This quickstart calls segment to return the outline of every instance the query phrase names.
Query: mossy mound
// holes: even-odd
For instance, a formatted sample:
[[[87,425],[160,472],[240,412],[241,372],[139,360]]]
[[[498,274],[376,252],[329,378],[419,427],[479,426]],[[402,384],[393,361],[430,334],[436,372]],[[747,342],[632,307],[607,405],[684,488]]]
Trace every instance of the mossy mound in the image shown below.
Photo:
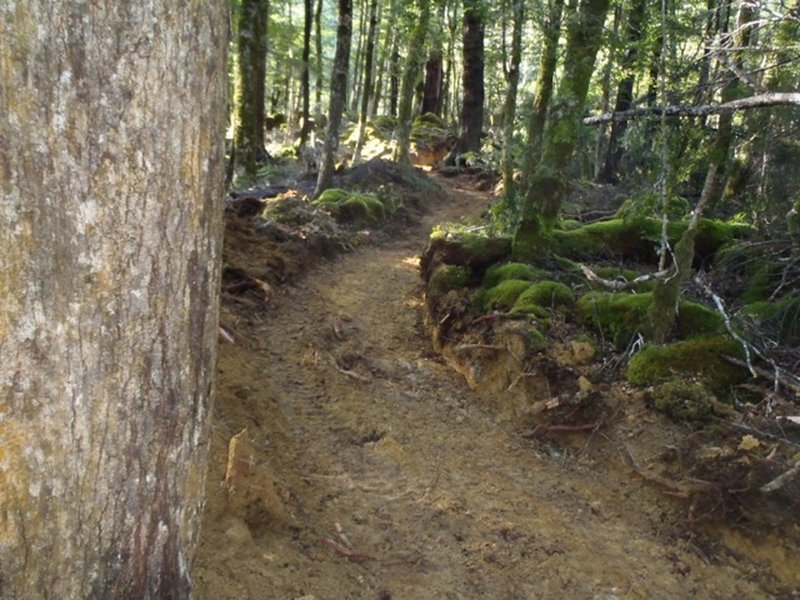
[[[470,281],[471,273],[469,269],[463,266],[455,265],[439,264],[433,271],[429,280],[427,291],[428,295],[432,297],[438,297],[443,295],[452,290],[466,287]]]
[[[512,307],[511,312],[520,312],[534,314],[539,313],[538,308],[559,308],[572,307],[575,303],[575,297],[571,289],[565,285],[555,281],[545,280],[533,284],[521,293]]]
[[[709,389],[718,394],[724,395],[730,387],[746,380],[749,375],[748,371],[725,360],[724,356],[741,357],[743,352],[740,345],[730,338],[725,336],[695,338],[667,345],[647,345],[638,353],[633,356],[628,366],[627,378],[630,383],[639,386],[655,385],[676,377],[694,376],[703,382]]]
[[[487,288],[493,287],[502,281],[510,279],[515,279],[531,281],[537,281],[547,276],[547,272],[536,268],[531,265],[526,263],[511,262],[509,263],[494,265],[488,268],[484,277],[483,286]]]
[[[675,419],[681,420],[698,421],[706,420],[711,417],[718,400],[711,390],[703,382],[680,377],[675,377],[655,387],[652,394],[656,410],[663,412]]]
[[[397,123],[396,118],[390,115],[381,115],[376,117],[370,122],[381,139],[387,141],[391,139],[393,133]]]
[[[484,288],[479,291],[475,299],[477,304],[483,311],[502,310],[510,310],[515,304],[522,293],[528,290],[532,286],[530,281],[515,279],[507,279],[490,288]]]
[[[475,277],[480,278],[488,267],[506,259],[511,254],[511,239],[503,237],[489,237],[473,233],[461,233],[455,234],[447,233],[433,238],[423,254],[420,262],[423,280],[428,281],[435,267],[439,264],[459,265],[469,268]]]
[[[652,302],[652,293],[633,294],[625,293],[618,294],[601,292],[593,292],[583,296],[578,302],[578,310],[581,321],[598,329],[619,347],[626,346],[637,332],[644,334],[649,330],[648,311]],[[676,320],[679,337],[710,335],[721,331],[723,324],[722,318],[715,312],[699,304],[687,301],[681,301]]]
[[[417,144],[430,145],[441,143],[447,140],[449,136],[449,131],[444,123],[436,114],[426,113],[418,117],[414,120],[410,134],[410,139]]]
[[[762,330],[767,329],[782,345],[793,346],[800,346],[800,294],[793,293],[777,301],[763,301],[750,304],[744,308],[743,313],[754,317],[759,323]]]
[[[635,260],[653,263],[657,258],[658,245],[661,235],[661,222],[655,219],[640,218],[633,220],[615,219],[593,223],[576,229],[552,231],[552,246],[554,253],[577,260],[600,258]],[[749,226],[705,219],[701,219],[695,242],[695,253],[698,259],[705,260],[712,256],[717,250],[734,239],[745,237],[752,231]],[[668,225],[668,237],[674,245],[686,229],[686,224],[682,222],[673,222]]]
[[[360,227],[377,225],[387,220],[393,212],[393,207],[388,205],[375,195],[359,193],[337,188],[330,188],[324,192],[313,203],[329,211],[338,221],[355,225]]]

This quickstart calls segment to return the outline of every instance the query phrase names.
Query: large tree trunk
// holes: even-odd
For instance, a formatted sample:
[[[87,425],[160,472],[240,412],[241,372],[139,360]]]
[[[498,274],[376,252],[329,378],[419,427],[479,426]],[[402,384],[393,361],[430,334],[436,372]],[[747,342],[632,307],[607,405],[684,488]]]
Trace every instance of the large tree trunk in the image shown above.
[[[571,157],[577,142],[581,118],[610,0],[581,0],[578,10],[568,25],[563,77],[560,83],[556,101],[552,109],[551,123],[546,132],[542,157],[534,172],[528,176],[524,186],[524,195],[520,224],[514,238],[514,256],[520,260],[533,261],[547,251],[547,236],[558,217],[567,186],[567,175]]]
[[[455,164],[459,155],[468,152],[479,152],[481,147],[481,137],[483,121],[484,86],[484,30],[485,8],[480,0],[464,0],[463,33],[463,77],[462,82],[463,102],[459,119],[460,127],[458,138],[452,150],[445,159],[445,164]]]
[[[412,36],[404,69],[400,93],[396,132],[396,145],[394,149],[394,160],[402,164],[411,164],[409,155],[412,109],[415,83],[419,77],[424,59],[425,42],[428,32],[430,17],[430,3],[426,0],[418,0],[419,17]]]
[[[440,49],[436,49],[430,55],[425,65],[425,79],[423,97],[421,108],[421,114],[431,113],[441,115],[443,94],[443,68],[442,53]]]
[[[0,307],[0,597],[17,599],[142,598],[189,598],[189,572],[197,539],[206,468],[207,434],[216,351],[226,93],[227,2],[179,3],[164,0],[94,4],[72,1],[19,0],[0,17]]]
[[[343,113],[345,109],[350,49],[352,34],[352,0],[339,0],[338,6],[339,18],[337,32],[337,42],[332,75],[328,121],[321,165],[314,195],[318,196],[331,186],[335,167],[335,162],[339,144],[339,135]]]
[[[239,85],[237,89],[239,96],[236,100],[236,127],[234,137],[235,154],[238,165],[245,176],[252,177],[256,174],[258,162],[264,155],[265,79],[267,43],[267,28],[269,4],[268,0],[243,0],[238,17]]]

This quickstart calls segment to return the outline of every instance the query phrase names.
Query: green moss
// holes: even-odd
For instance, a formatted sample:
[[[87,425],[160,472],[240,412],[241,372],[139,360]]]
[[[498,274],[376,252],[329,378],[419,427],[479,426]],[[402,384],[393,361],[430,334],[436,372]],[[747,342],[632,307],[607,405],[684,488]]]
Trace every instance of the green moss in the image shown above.
[[[729,337],[720,336],[691,339],[668,345],[649,345],[632,357],[627,370],[627,378],[630,383],[640,386],[654,385],[678,376],[684,377],[694,376],[700,379],[715,393],[724,394],[730,387],[747,379],[749,375],[746,369],[731,364],[723,358],[723,355],[738,357],[742,355],[741,346]]]
[[[575,304],[575,298],[571,289],[565,285],[561,283],[553,281],[540,281],[532,285],[526,290],[522,292],[512,308],[512,312],[532,312],[523,309],[530,306],[537,306],[545,308],[570,307]]]
[[[620,280],[626,282],[630,282],[637,278],[641,274],[631,269],[626,269],[622,267],[610,266],[604,266],[594,269],[595,273],[600,277],[607,280]],[[652,291],[655,286],[655,281],[645,281],[636,286],[632,289],[638,293]]]
[[[441,296],[452,290],[462,288],[467,286],[469,282],[471,273],[469,269],[463,266],[440,264],[434,270],[430,278],[428,285],[428,294],[432,296]]]
[[[499,310],[508,310],[512,308],[521,294],[531,286],[531,282],[523,280],[510,279],[501,282],[490,288],[482,288],[476,297],[476,302],[484,311]]]
[[[551,243],[554,252],[563,256],[580,260],[598,257],[632,259],[653,262],[657,256],[658,245],[661,235],[661,221],[654,219],[640,218],[631,220],[615,219],[593,223],[576,229],[553,231]],[[702,259],[710,257],[721,247],[734,239],[747,237],[752,230],[748,225],[701,219],[695,242],[695,254]],[[674,245],[686,229],[686,224],[682,222],[673,222],[668,224],[668,237]]]
[[[676,377],[656,386],[653,391],[654,407],[658,410],[667,414],[673,418],[681,420],[707,420],[713,413],[717,398],[706,385],[699,381]]]
[[[493,287],[503,280],[514,279],[533,281],[538,280],[547,275],[547,272],[525,263],[512,262],[503,264],[494,265],[487,270],[483,282],[483,286],[487,288]]]
[[[377,225],[391,217],[393,210],[393,206],[388,206],[374,195],[354,192],[338,188],[330,188],[324,192],[313,203],[324,208],[333,214],[339,221],[359,226]]]
[[[532,326],[529,330],[530,350],[534,352],[540,352],[546,350],[549,344],[549,342],[545,335],[540,331]]]
[[[637,333],[647,335],[649,329],[648,310],[652,302],[652,293],[633,294],[625,293],[617,294],[602,292],[593,292],[583,296],[578,302],[578,310],[581,321],[598,329],[619,347],[625,347]],[[708,335],[721,331],[722,319],[717,313],[701,305],[687,301],[681,301],[677,317],[678,332],[684,337]]]
[[[774,302],[763,301],[750,304],[744,308],[743,312],[756,318],[762,326],[768,328],[777,338],[780,343],[789,346],[800,346],[800,294],[794,293]]]

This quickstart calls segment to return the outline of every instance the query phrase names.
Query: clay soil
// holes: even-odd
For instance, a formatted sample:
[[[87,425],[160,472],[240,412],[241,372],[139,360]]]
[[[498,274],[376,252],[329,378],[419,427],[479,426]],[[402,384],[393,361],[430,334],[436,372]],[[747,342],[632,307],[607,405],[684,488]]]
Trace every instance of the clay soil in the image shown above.
[[[467,189],[466,182],[440,181],[442,192],[430,195],[427,214],[390,240],[325,259],[303,276],[274,289],[261,307],[227,298],[221,314],[236,342],[221,344],[205,517],[194,572],[197,599],[332,599],[747,598],[795,597],[800,586],[800,558],[778,532],[759,540],[745,529],[692,527],[686,504],[635,474],[601,433],[577,432],[554,439],[532,439],[500,414],[502,399],[475,392],[433,352],[423,325],[419,259],[433,224],[485,211],[487,196]],[[246,428],[252,451],[246,503],[232,503],[225,477],[229,440]],[[654,434],[652,448],[665,441]],[[254,248],[254,260],[265,260]]]

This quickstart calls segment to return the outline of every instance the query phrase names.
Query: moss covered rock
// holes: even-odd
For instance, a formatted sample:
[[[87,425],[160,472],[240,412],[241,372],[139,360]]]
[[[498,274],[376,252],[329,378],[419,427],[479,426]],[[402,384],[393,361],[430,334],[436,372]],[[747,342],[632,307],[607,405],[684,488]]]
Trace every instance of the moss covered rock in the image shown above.
[[[578,310],[581,321],[600,330],[604,336],[611,340],[619,347],[624,347],[629,343],[636,333],[647,334],[649,327],[648,310],[652,302],[652,293],[633,294],[627,293],[618,294],[603,292],[593,292],[583,296],[578,302]],[[723,320],[717,313],[700,304],[687,301],[681,301],[676,321],[679,337],[701,336],[718,333],[722,330]]]
[[[694,377],[703,382],[709,389],[718,394],[725,394],[731,386],[742,382],[750,376],[747,370],[732,364],[722,357],[726,356],[741,357],[743,351],[738,343],[726,336],[714,336],[697,338],[666,345],[648,345],[641,351],[633,356],[627,369],[627,378],[630,383],[640,386],[655,385],[676,377]]]
[[[489,237],[473,233],[461,233],[456,235],[448,234],[433,238],[423,254],[420,262],[423,279],[428,281],[435,267],[440,264],[460,265],[469,268],[476,277],[481,277],[488,267],[504,260],[508,257],[511,251],[511,238]]]

